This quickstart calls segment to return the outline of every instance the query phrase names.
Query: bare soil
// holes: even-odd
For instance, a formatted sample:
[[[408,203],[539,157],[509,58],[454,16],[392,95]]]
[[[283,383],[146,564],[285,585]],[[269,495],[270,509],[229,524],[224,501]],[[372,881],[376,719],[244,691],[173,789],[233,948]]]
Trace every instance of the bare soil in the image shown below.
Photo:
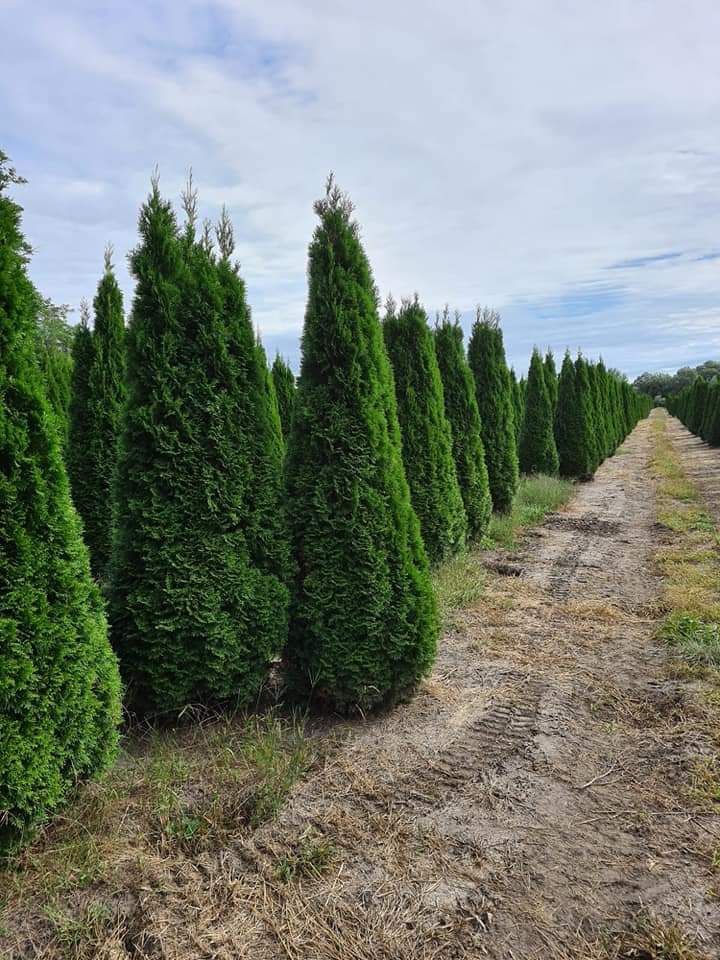
[[[82,893],[113,900],[113,914],[93,955],[119,960],[187,958],[327,960],[374,960],[378,958],[500,958],[512,960],[607,957],[664,958],[720,957],[720,913],[711,853],[720,843],[719,819],[687,792],[694,763],[718,751],[692,683],[677,678],[667,649],[657,638],[661,584],[653,557],[663,541],[648,464],[652,453],[651,426],[646,420],[564,509],[528,535],[518,551],[496,555],[482,602],[456,614],[433,673],[412,701],[382,716],[340,726],[323,765],[297,786],[278,818],[220,849],[127,865],[124,888]],[[650,924],[678,926],[695,953],[623,949],[623,935],[642,915]],[[720,455],[699,446],[675,421],[670,429],[691,473],[718,504]],[[283,876],[278,864],[298,864],[325,844],[322,865]],[[63,956],[38,938],[37,952],[22,956]]]

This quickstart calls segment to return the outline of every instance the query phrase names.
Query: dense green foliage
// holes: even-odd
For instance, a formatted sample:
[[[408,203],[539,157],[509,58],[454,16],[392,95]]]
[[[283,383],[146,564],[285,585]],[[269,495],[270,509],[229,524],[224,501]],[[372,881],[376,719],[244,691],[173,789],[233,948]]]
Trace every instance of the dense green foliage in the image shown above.
[[[511,367],[509,371],[513,404],[514,429],[516,446],[519,447],[520,434],[524,413],[524,391],[521,382],[517,380],[514,368]]]
[[[491,497],[494,509],[500,513],[510,510],[517,486],[519,473],[517,452],[514,401],[509,371],[506,362],[502,335],[498,315],[490,311],[478,310],[468,348],[468,361],[474,377],[477,401],[480,415]]]
[[[445,410],[443,386],[432,336],[424,310],[416,299],[403,303],[398,313],[390,300],[383,325],[384,339],[394,376],[398,419],[401,433],[403,462],[414,508],[419,520],[426,551],[431,563],[438,563],[456,553],[465,546],[467,521],[453,457],[452,434]]]
[[[110,649],[100,594],[91,579],[87,549],[83,546],[80,523],[71,501],[56,422],[44,389],[37,355],[36,294],[26,272],[29,251],[20,231],[20,209],[6,194],[7,186],[17,180],[0,151],[0,849],[16,844],[26,830],[44,819],[66,797],[78,779],[98,773],[112,761],[116,752],[120,686],[116,661]]]
[[[528,475],[537,474],[557,475],[559,467],[558,455],[554,435],[554,407],[552,399],[545,383],[545,370],[540,352],[536,348],[532,355],[528,375],[525,407],[519,440],[519,463],[521,472]]]
[[[296,393],[295,377],[290,367],[278,353],[275,358],[272,367],[272,374],[278,406],[283,436],[287,442],[289,436]]]
[[[543,370],[545,385],[551,402],[551,406],[553,417],[556,409],[558,397],[558,377],[553,352],[548,350],[544,359]]]
[[[38,354],[43,384],[53,413],[55,417],[63,449],[67,442],[69,427],[69,411],[71,392],[73,329],[67,321],[68,307],[55,305],[48,299],[36,296],[36,321]]]
[[[576,479],[589,479],[606,457],[612,455],[640,418],[646,416],[653,405],[648,397],[637,392],[616,372],[607,370],[602,362],[591,364],[580,355],[574,363],[566,351],[559,379],[558,400],[555,418],[555,434],[561,476]]]
[[[190,703],[228,701],[245,703],[257,695],[269,664],[283,646],[287,621],[287,590],[283,582],[282,513],[277,483],[267,489],[268,476],[278,476],[282,447],[277,406],[270,406],[269,376],[254,337],[242,283],[229,259],[233,239],[225,216],[218,231],[221,259],[216,262],[207,233],[199,242],[194,233],[194,194],[186,194],[187,228],[180,233],[172,207],[161,198],[156,181],[139,218],[140,242],[130,259],[137,286],[127,336],[127,396],[120,440],[116,489],[116,528],[111,567],[110,608],[113,636],[134,707],[144,710],[176,710]],[[271,432],[274,442],[271,449],[262,448]]]
[[[478,540],[485,534],[490,518],[492,508],[479,413],[472,374],[468,364],[463,346],[463,333],[458,319],[451,321],[446,312],[437,325],[434,333],[437,359],[442,381],[446,416],[451,428],[453,457],[466,515],[469,540]]]
[[[687,386],[675,397],[667,397],[667,410],[682,421],[688,429],[713,446],[720,446],[720,384],[716,377],[710,382],[701,376],[697,376],[691,385]]]
[[[309,248],[309,284],[296,403],[287,456],[287,488],[292,543],[297,570],[293,591],[289,640],[285,657],[291,689],[342,710],[370,707],[406,694],[429,670],[435,657],[438,623],[427,560],[402,463],[401,444],[391,368],[384,347],[372,274],[352,214],[352,206],[330,179],[326,196],[315,205],[320,221]]]
[[[80,320],[75,328],[72,349],[72,368],[68,435],[66,455],[67,469],[73,501],[84,524],[85,514],[90,512],[93,501],[91,458],[91,445],[89,441],[91,417],[90,374],[93,362],[94,346],[92,331],[89,324],[89,311],[85,301],[81,303]],[[87,544],[87,531],[84,538]]]

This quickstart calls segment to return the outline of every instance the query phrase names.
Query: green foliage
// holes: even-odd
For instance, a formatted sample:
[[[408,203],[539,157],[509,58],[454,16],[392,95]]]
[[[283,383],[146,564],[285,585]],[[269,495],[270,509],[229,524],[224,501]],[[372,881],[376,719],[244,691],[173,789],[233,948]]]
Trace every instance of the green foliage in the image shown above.
[[[532,356],[528,376],[525,409],[519,441],[519,459],[521,471],[527,475],[538,474],[557,475],[559,467],[558,455],[553,430],[553,404],[545,383],[543,360],[538,350],[534,349]]]
[[[0,848],[11,847],[66,798],[78,779],[98,773],[112,762],[116,752],[120,691],[117,664],[110,648],[100,595],[92,580],[78,517],[72,506],[57,430],[42,382],[37,357],[36,294],[26,272],[29,250],[20,231],[20,208],[3,193],[14,179],[0,151],[0,812]]]
[[[524,414],[524,392],[522,384],[517,380],[514,369],[510,368],[510,377],[513,407],[515,441],[517,446],[519,445],[520,435]]]
[[[194,231],[195,196],[190,188],[184,198],[189,223],[181,235],[171,205],[162,199],[156,181],[139,217],[140,242],[130,258],[137,285],[127,339],[127,401],[123,413],[116,486],[116,528],[111,567],[110,610],[113,635],[134,707],[144,711],[176,710],[195,702],[248,702],[257,695],[270,662],[281,649],[287,629],[287,564],[279,490],[282,447],[277,406],[272,404],[268,370],[255,340],[242,282],[228,259],[233,249],[232,232],[225,213],[218,228],[219,262],[213,255],[207,233],[198,243]]]
[[[384,339],[394,376],[398,419],[401,433],[403,462],[410,489],[412,503],[419,520],[424,544],[431,563],[438,563],[465,547],[467,521],[453,457],[453,442],[450,426],[445,411],[443,387],[432,337],[424,310],[416,299],[403,303],[398,314],[390,300],[383,326]]]
[[[292,599],[290,633],[286,659],[290,689],[342,710],[371,707],[405,694],[430,670],[435,654],[438,624],[427,561],[402,464],[401,445],[392,374],[383,343],[372,274],[352,215],[352,205],[329,179],[326,197],[315,204],[320,220],[309,249],[309,285],[296,404],[287,457],[287,484],[292,544],[297,567]]]
[[[511,511],[503,515],[496,514],[492,517],[485,543],[489,547],[501,546],[510,549],[516,547],[518,535],[525,529],[541,522],[547,514],[557,509],[569,500],[574,489],[571,483],[560,478],[541,475],[521,476]]]
[[[273,363],[272,373],[279,411],[283,436],[286,441],[289,436],[296,391],[294,374],[288,365],[278,353]]]
[[[657,373],[644,372],[632,383],[635,390],[652,398],[659,397],[674,398],[692,385],[698,376],[709,381],[716,377],[720,377],[720,362],[709,360],[693,368],[684,367],[677,370],[675,374],[661,372]]]
[[[499,316],[492,311],[478,310],[468,349],[468,359],[474,378],[489,480],[490,491],[494,509],[499,512],[509,511],[517,487],[519,470],[515,438],[515,420],[510,375],[506,364],[502,333],[499,324]]]
[[[51,409],[55,417],[63,449],[67,443],[69,427],[69,410],[71,393],[73,329],[67,321],[68,307],[55,305],[48,299],[37,296],[36,319],[38,354],[42,378]]]
[[[80,324],[76,331],[73,353],[74,361],[67,461],[74,501],[83,521],[86,542],[90,550],[91,564],[95,576],[100,579],[105,578],[110,557],[112,537],[112,492],[117,456],[117,445],[122,407],[125,395],[124,376],[124,328],[122,295],[112,270],[111,253],[109,247],[105,259],[105,272],[99,283],[94,303],[95,322],[93,333],[89,331],[87,309],[84,305]]]
[[[544,360],[543,370],[545,385],[550,399],[553,416],[557,405],[558,395],[558,377],[554,357],[552,350],[548,350]]]
[[[581,404],[578,397],[576,367],[571,358],[569,352],[566,352],[561,369],[558,387],[558,401],[555,418],[555,437],[559,460],[559,469],[561,476],[568,478],[584,478],[592,472],[588,447],[585,438],[590,428],[586,405]]]
[[[468,539],[473,540],[480,539],[486,531],[492,509],[479,414],[472,375],[463,348],[463,334],[458,318],[451,322],[446,311],[434,332],[437,359],[442,381],[446,416],[451,428],[453,457],[467,519]]]

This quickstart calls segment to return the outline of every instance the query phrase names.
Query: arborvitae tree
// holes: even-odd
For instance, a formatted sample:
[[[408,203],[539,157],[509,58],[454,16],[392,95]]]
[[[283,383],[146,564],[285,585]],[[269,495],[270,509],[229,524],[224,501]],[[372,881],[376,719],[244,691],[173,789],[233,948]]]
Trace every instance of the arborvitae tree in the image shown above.
[[[521,383],[517,380],[514,368],[511,367],[509,371],[513,404],[513,411],[515,432],[516,446],[519,446],[520,435],[524,414],[524,402],[523,389]]]
[[[92,420],[90,378],[94,357],[94,344],[92,332],[89,325],[89,308],[84,300],[81,304],[80,320],[75,329],[72,351],[72,367],[71,396],[69,408],[69,427],[66,458],[73,502],[84,524],[92,510],[93,498],[93,478],[91,445],[89,441]]]
[[[584,451],[578,459],[579,463],[587,462],[588,468],[586,474],[578,474],[581,479],[591,478],[599,464],[599,456],[594,411],[594,398],[588,372],[588,364],[582,356],[578,355],[575,364],[575,388],[576,400],[579,410],[580,422],[582,427],[581,438]]]
[[[20,208],[5,194],[9,184],[19,181],[0,151],[0,812],[0,850],[14,846],[28,829],[48,816],[66,797],[78,779],[92,776],[110,764],[116,753],[120,687],[116,661],[111,651],[100,595],[91,578],[87,551],[82,541],[80,522],[72,505],[55,422],[42,383],[36,353],[35,326],[36,294],[25,270],[30,251],[20,231]]]
[[[282,566],[275,557],[260,560],[266,536],[255,512],[257,498],[266,493],[255,464],[258,437],[266,435],[258,412],[268,395],[241,282],[226,257],[230,238],[220,242],[222,261],[216,263],[207,231],[199,242],[195,236],[195,198],[191,186],[185,196],[188,227],[180,235],[171,205],[162,200],[155,180],[139,220],[140,242],[130,259],[137,285],[127,339],[127,401],[124,408],[116,484],[116,527],[111,568],[110,609],[113,633],[133,705],[142,710],[176,710],[191,702],[247,702],[256,696],[271,660],[281,649],[287,628],[287,589],[270,567]],[[273,416],[279,445],[279,417]]]
[[[708,381],[701,376],[698,376],[692,386],[691,400],[688,412],[687,425],[693,433],[698,434],[700,430],[705,409],[708,391]]]
[[[453,457],[452,435],[445,412],[443,387],[427,316],[416,297],[414,301],[405,301],[398,313],[390,300],[383,326],[385,343],[394,375],[398,417],[401,432],[403,461],[413,506],[420,522],[422,537],[431,563],[438,563],[462,549],[466,542],[467,521]]]
[[[329,179],[326,196],[315,207],[320,220],[309,249],[309,285],[296,404],[287,456],[287,484],[292,543],[297,565],[287,657],[288,678],[293,689],[341,710],[365,709],[405,694],[429,671],[435,656],[438,622],[426,556],[404,473],[392,374],[383,343],[373,279],[349,201]]]
[[[616,417],[613,406],[612,378],[609,374],[601,357],[596,368],[601,395],[605,420],[605,429],[607,444],[605,451],[605,457],[611,456],[618,445]]]
[[[607,419],[602,389],[596,365],[588,362],[587,367],[591,391],[593,418],[593,422],[597,461],[596,466],[603,462],[607,455],[609,443],[607,424]]]
[[[492,509],[486,463],[482,441],[480,420],[473,379],[463,348],[463,333],[457,314],[454,322],[449,319],[447,309],[435,330],[435,343],[437,359],[442,381],[446,415],[451,428],[453,456],[467,519],[469,540],[477,540],[486,532]]]
[[[587,477],[591,470],[584,434],[588,427],[587,421],[583,419],[583,412],[578,400],[576,386],[576,369],[568,351],[566,351],[562,366],[558,384],[558,402],[555,415],[555,437],[559,460],[559,469],[561,476],[568,478]]]
[[[74,341],[74,329],[67,321],[68,307],[55,305],[51,300],[37,296],[36,318],[38,351],[42,379],[51,408],[56,418],[62,448],[64,453],[68,440],[72,369],[72,349]]]
[[[105,271],[99,283],[93,305],[95,317],[88,380],[87,422],[83,432],[73,426],[70,462],[82,464],[84,472],[81,478],[75,465],[72,476],[73,490],[77,490],[76,504],[84,524],[86,542],[90,548],[91,566],[97,578],[105,579],[110,558],[112,538],[112,495],[117,457],[117,446],[122,408],[125,395],[124,372],[124,337],[123,298],[115,277],[112,264],[112,250],[109,246],[105,254]]]
[[[499,317],[494,311],[478,310],[468,349],[469,364],[473,373],[481,421],[490,489],[494,509],[499,512],[510,511],[518,482],[518,461],[516,445],[513,401],[509,371],[506,365],[502,334],[499,324]]]
[[[717,378],[713,378],[709,383],[708,387],[706,403],[700,433],[701,438],[709,443],[713,425],[716,419],[718,403],[720,399],[720,385]]]
[[[278,353],[272,365],[272,374],[278,403],[283,435],[286,441],[289,435],[296,391],[295,380],[292,370]]]
[[[545,356],[543,367],[543,371],[545,384],[551,404],[553,418],[557,404],[558,396],[558,377],[553,352],[549,349]]]
[[[545,384],[543,361],[537,347],[533,352],[529,370],[525,410],[519,444],[519,459],[521,471],[526,474],[541,474],[557,475],[559,467],[558,455],[553,430],[553,413],[552,402]]]

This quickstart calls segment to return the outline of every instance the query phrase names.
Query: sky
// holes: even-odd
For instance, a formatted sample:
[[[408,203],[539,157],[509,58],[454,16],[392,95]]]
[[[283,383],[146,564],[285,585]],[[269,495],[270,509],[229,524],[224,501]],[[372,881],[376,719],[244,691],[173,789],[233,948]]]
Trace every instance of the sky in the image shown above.
[[[13,193],[24,208],[24,230],[34,250],[30,273],[43,295],[77,309],[81,298],[91,299],[102,270],[104,246],[110,241],[129,311],[133,286],[125,258],[136,242],[137,214],[157,165],[162,193],[177,200],[190,167],[199,192],[200,214],[214,220],[225,203],[235,225],[236,249],[256,322],[271,357],[278,349],[297,368],[305,302],[307,248],[316,220],[312,207],[331,169],[352,198],[381,298],[418,295],[432,318],[447,302],[469,330],[478,303],[501,312],[509,362],[524,372],[533,344],[561,355],[568,346],[635,376],[643,370],[668,370],[720,356],[720,4],[715,0],[391,0],[209,0],[129,0],[114,2],[0,0],[0,146],[29,183]]]

